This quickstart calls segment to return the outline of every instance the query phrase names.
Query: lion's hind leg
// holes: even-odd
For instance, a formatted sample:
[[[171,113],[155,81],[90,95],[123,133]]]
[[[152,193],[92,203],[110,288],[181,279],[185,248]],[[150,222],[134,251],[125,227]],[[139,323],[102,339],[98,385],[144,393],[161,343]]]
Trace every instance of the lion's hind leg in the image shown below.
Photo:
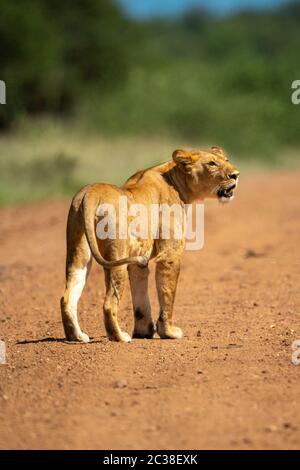
[[[61,310],[63,325],[67,340],[72,341],[89,342],[89,338],[87,334],[83,333],[79,325],[77,313],[77,305],[85,284],[89,268],[88,266],[80,268],[72,266],[69,272],[64,295],[61,299]]]
[[[90,250],[85,235],[84,235],[79,213],[74,217],[69,217],[68,225],[66,275],[66,285],[64,294],[61,300],[61,312],[64,329],[67,340],[71,341],[88,342],[89,338],[87,334],[83,333],[79,325],[77,314],[77,306],[88,276],[90,269],[92,260]],[[73,216],[72,211],[69,215]]]
[[[121,330],[118,323],[117,315],[127,275],[126,265],[118,268],[106,269],[105,270],[106,296],[104,302],[103,309],[105,326],[108,338],[112,341],[123,342],[130,342],[131,338],[129,334]]]

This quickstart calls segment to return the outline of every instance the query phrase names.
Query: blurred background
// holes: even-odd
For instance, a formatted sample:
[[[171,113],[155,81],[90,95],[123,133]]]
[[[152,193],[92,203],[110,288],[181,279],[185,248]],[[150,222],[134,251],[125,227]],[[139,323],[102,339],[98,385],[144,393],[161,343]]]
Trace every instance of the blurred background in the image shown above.
[[[38,199],[68,196],[84,184],[101,180],[119,184],[138,169],[169,159],[174,148],[218,145],[224,147],[234,162],[248,171],[264,168],[296,168],[300,162],[300,106],[291,104],[292,82],[300,78],[299,55],[300,3],[281,0],[167,0],[163,2],[158,0],[21,0],[17,2],[0,0],[0,79],[6,83],[6,105],[0,105],[0,204],[19,203]]]

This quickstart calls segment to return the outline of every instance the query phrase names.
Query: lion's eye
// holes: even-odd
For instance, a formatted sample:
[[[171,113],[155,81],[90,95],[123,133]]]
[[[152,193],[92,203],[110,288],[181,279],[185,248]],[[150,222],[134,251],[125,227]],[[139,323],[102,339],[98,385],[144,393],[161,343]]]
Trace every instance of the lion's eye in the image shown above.
[[[217,163],[215,161],[211,161],[207,163],[209,164],[207,165],[212,166],[217,166]]]

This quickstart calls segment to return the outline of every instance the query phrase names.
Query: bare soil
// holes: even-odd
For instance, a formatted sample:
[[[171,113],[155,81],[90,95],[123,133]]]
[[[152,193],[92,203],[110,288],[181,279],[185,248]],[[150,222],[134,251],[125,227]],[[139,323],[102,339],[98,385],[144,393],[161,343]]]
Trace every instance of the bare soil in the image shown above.
[[[184,254],[175,308],[176,323],[183,328],[185,336],[182,340],[134,340],[129,344],[112,343],[105,338],[102,317],[102,305],[104,294],[103,272],[95,263],[79,307],[81,326],[93,338],[90,344],[65,343],[58,302],[64,287],[65,230],[68,202],[46,202],[20,207],[0,209],[0,338],[7,343],[7,365],[0,365],[0,449],[213,449],[295,449],[300,447],[300,367],[291,363],[291,343],[300,337],[300,220],[299,173],[272,173],[242,177],[236,199],[224,207],[212,201],[205,206],[205,245],[203,250]],[[128,333],[132,328],[132,312],[130,295],[128,287],[123,299],[119,320]],[[158,311],[152,272],[151,290],[154,318]]]

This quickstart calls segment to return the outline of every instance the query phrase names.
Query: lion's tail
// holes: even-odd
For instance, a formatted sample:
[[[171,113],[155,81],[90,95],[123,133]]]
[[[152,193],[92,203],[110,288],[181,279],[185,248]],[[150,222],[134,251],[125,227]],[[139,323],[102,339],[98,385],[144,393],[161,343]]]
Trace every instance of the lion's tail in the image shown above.
[[[95,219],[97,208],[99,204],[99,196],[92,191],[88,190],[85,195],[82,202],[82,208],[84,223],[85,234],[90,248],[93,256],[100,265],[106,268],[110,268],[119,266],[127,264],[137,264],[143,267],[147,266],[148,262],[148,258],[144,256],[129,257],[113,261],[109,261],[103,258],[99,250],[96,237],[95,230]]]

